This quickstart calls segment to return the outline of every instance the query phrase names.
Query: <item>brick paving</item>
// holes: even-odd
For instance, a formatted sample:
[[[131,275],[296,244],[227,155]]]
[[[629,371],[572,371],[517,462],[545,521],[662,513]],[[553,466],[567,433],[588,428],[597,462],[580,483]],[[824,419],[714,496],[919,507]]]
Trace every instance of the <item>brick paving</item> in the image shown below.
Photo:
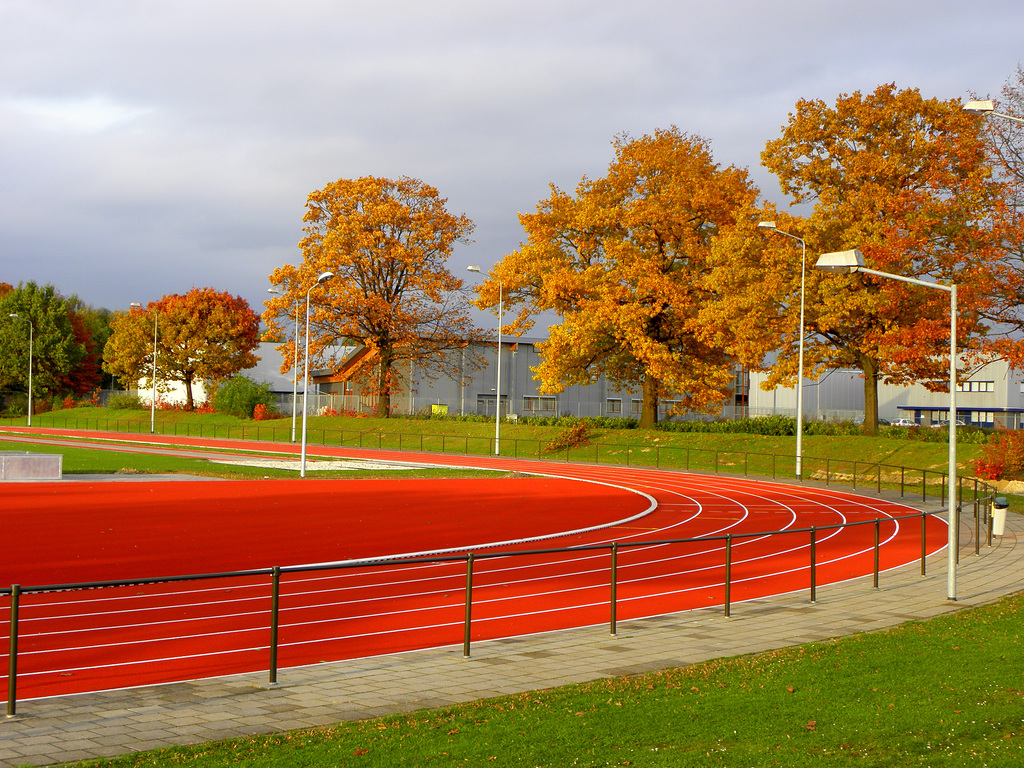
[[[141,688],[18,702],[18,717],[0,719],[0,766],[40,766],[254,734],[296,729],[429,708],[609,677],[638,673],[890,627],[909,620],[924,619],[989,602],[1024,589],[1024,547],[1018,546],[1024,529],[1024,519],[1011,512],[1003,536],[974,554],[973,525],[962,525],[957,602],[946,600],[946,552],[929,557],[925,578],[916,564],[881,574],[880,589],[874,590],[871,576],[837,585],[818,586],[815,604],[804,592],[733,604],[730,619],[718,607],[619,623],[616,636],[610,636],[607,626],[476,643],[468,660],[459,646],[278,671],[278,685],[268,686],[266,672]]]

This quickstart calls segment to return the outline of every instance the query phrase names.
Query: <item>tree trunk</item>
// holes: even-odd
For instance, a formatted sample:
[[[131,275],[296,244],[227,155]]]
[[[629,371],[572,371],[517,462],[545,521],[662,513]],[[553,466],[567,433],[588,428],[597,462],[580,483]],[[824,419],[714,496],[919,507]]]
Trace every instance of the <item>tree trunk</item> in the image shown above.
[[[878,367],[876,361],[866,356],[861,356],[860,362],[864,378],[864,416],[863,431],[868,434],[873,435],[877,434],[878,428]]]
[[[186,393],[186,402],[185,407],[187,411],[192,411],[194,406],[192,386],[192,378],[190,375],[185,377],[184,381]]]
[[[647,374],[644,379],[642,385],[642,409],[639,427],[643,429],[652,429],[657,422],[658,418],[658,381]]]
[[[379,360],[377,382],[378,401],[375,416],[379,418],[389,418],[391,413],[392,361],[390,350],[381,349],[379,353]]]

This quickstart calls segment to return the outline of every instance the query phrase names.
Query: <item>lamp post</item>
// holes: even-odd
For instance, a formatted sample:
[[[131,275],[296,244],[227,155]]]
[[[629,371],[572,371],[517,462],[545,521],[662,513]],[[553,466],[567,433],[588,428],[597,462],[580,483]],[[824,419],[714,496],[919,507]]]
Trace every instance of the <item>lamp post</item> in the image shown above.
[[[158,312],[154,309],[154,324],[152,378],[151,403],[151,434],[155,434],[155,407],[157,396],[157,388],[156,384],[157,378],[157,350]],[[142,309],[141,303],[136,302],[132,302],[129,307]]]
[[[293,369],[293,392],[292,409],[291,432],[291,442],[296,442],[297,389],[298,367],[298,358],[299,350],[298,345],[299,323],[299,303],[297,299],[294,303],[295,317],[294,346]],[[274,288],[269,288],[268,293],[283,295],[281,292]]]
[[[495,455],[500,455],[499,441],[500,437],[501,372],[502,327],[502,318],[503,286],[501,281],[497,280],[499,288],[497,343],[496,394],[496,407],[495,438],[494,451]],[[474,272],[482,274],[479,266],[468,266],[467,271]]]
[[[319,275],[314,285],[312,285],[306,293],[305,342],[304,387],[301,446],[300,477],[304,478],[306,473],[307,418],[307,407],[309,383],[309,316],[310,294],[315,288],[333,278],[334,274],[330,272],[325,272]]]
[[[995,111],[993,100],[976,100],[967,102],[964,106],[964,110],[972,114],[991,115],[999,117],[1020,123],[1024,123],[1024,119],[1019,117]]]
[[[949,518],[947,551],[947,599],[957,600],[956,573],[956,562],[958,546],[959,509],[956,500],[957,471],[956,396],[957,377],[956,352],[957,284],[944,285],[878,271],[866,268],[862,253],[857,249],[824,254],[818,258],[815,268],[823,271],[837,273],[851,273],[858,272],[949,292],[950,298],[949,437],[948,473],[949,499]]]
[[[758,228],[765,229],[796,241],[800,243],[802,251],[801,266],[798,368],[797,398],[796,443],[795,470],[795,476],[797,480],[802,480],[802,449],[803,415],[804,342],[805,306],[805,286],[806,248],[804,239],[778,229],[773,221],[763,221],[758,224]]]
[[[28,375],[27,426],[31,426],[34,407],[32,388],[33,390],[33,346],[34,326],[30,319],[20,317],[17,313],[12,313],[8,316],[13,319],[26,322],[29,327],[30,335],[28,369]]]

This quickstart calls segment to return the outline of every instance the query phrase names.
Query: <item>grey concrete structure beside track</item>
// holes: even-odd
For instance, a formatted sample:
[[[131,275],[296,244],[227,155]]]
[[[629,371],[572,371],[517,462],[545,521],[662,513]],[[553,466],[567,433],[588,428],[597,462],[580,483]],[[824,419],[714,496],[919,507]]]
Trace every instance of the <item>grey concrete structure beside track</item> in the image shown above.
[[[266,673],[20,702],[16,719],[0,719],[0,766],[45,765],[255,734],[296,729],[435,707],[614,676],[629,675],[881,629],[992,602],[1002,596],[1024,590],[1024,518],[1010,513],[1004,535],[975,555],[973,519],[968,508],[962,526],[957,602],[946,600],[945,551],[927,558],[927,576],[922,577],[917,563],[880,574],[880,589],[873,589],[871,576],[836,585],[819,586],[813,605],[806,591],[735,604],[728,619],[719,607],[619,623],[616,637],[603,626],[474,644],[470,659],[463,658],[461,645],[280,671],[277,686],[268,686]]]

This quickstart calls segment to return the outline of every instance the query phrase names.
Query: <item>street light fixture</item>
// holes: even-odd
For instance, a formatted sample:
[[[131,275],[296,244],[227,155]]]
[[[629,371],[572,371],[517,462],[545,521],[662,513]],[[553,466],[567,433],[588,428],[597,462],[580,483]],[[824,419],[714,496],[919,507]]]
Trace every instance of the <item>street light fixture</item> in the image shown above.
[[[317,287],[334,277],[333,272],[325,272],[319,275],[314,285],[312,285],[306,293],[305,343],[304,387],[300,469],[300,477],[304,478],[306,473],[307,418],[307,406],[309,383],[309,318],[310,294]]]
[[[28,370],[28,386],[27,417],[27,426],[31,427],[34,407],[33,396],[32,392],[33,386],[33,346],[34,326],[30,319],[21,317],[15,313],[11,313],[8,317],[28,323],[30,335]]]
[[[299,350],[298,345],[299,323],[299,303],[296,299],[294,303],[295,317],[294,348],[293,371],[293,393],[292,410],[291,441],[293,444],[296,440],[297,389],[298,367],[298,360]],[[269,288],[268,293],[279,295],[283,295],[282,292],[274,288]]]
[[[503,286],[500,279],[495,278],[499,286],[498,318],[497,335],[497,357],[496,380],[496,411],[495,432],[494,451],[495,455],[500,455],[499,441],[500,437],[501,371],[502,327],[502,318]],[[479,266],[468,266],[467,271],[474,272],[482,274]]]
[[[157,396],[157,344],[158,312],[153,309],[154,319],[154,330],[153,353],[152,376],[151,406],[151,434],[155,434],[155,407]],[[141,303],[136,302],[132,302],[129,307],[142,309]]]
[[[774,221],[763,221],[758,224],[758,228],[770,231],[799,242],[802,250],[801,269],[798,369],[797,398],[796,441],[795,474],[796,480],[802,480],[802,452],[804,353],[805,296],[806,247],[804,239],[778,229]]]
[[[949,453],[948,460],[949,514],[947,553],[947,599],[957,600],[956,573],[956,561],[958,549],[959,508],[956,499],[957,470],[956,397],[957,378],[956,349],[957,284],[947,286],[914,278],[891,274],[866,268],[863,255],[858,249],[823,254],[818,258],[815,268],[822,271],[836,273],[852,273],[857,272],[945,291],[950,293],[950,313],[949,426]]]
[[[991,115],[1001,117],[1015,122],[1024,123],[1024,119],[1019,117],[995,111],[993,100],[977,100],[967,102],[964,106],[964,110],[972,114]]]

